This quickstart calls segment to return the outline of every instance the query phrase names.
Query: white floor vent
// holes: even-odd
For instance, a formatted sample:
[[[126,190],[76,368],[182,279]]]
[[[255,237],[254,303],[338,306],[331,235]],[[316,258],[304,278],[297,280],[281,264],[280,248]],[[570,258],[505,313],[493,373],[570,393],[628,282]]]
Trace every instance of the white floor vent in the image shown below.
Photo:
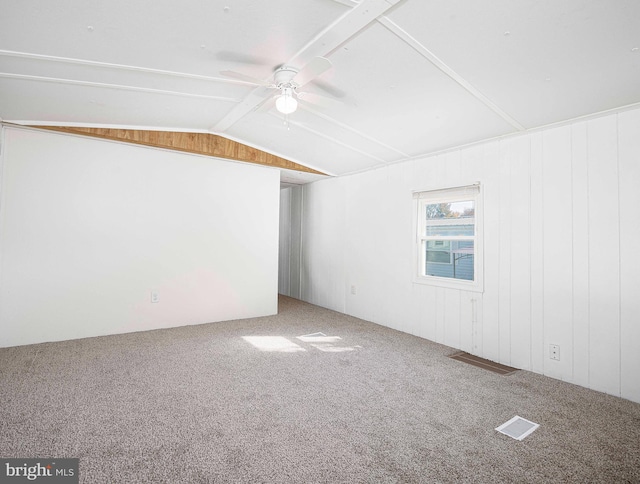
[[[522,440],[536,430],[540,426],[537,424],[521,417],[516,416],[495,429],[499,432],[509,436],[520,441]]]

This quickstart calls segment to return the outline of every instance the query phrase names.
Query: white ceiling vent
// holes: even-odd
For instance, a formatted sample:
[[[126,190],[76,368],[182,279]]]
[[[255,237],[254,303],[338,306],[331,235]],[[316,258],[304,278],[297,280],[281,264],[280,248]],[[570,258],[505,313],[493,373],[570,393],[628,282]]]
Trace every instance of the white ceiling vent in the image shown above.
[[[516,416],[495,429],[499,432],[509,436],[520,441],[522,440],[536,430],[540,425],[518,416]]]

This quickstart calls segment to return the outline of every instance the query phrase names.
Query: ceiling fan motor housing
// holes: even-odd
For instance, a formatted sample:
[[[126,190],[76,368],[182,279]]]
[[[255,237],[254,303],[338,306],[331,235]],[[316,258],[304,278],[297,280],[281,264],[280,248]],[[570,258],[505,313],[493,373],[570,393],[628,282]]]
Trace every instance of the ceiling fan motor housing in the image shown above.
[[[281,89],[288,87],[294,89],[299,86],[294,82],[293,83],[293,79],[299,71],[291,67],[286,66],[282,66],[274,72],[274,82],[277,87]]]

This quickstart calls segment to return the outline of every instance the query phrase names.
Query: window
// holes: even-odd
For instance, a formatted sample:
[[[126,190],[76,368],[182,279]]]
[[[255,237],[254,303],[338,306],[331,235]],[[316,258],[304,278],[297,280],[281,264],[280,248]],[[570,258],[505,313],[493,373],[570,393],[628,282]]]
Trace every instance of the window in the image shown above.
[[[427,243],[426,253],[426,257],[427,263],[431,263],[435,264],[440,263],[451,264],[451,256],[450,241],[438,240],[428,240]]]
[[[416,217],[416,233],[415,256],[416,275],[415,282],[424,283],[482,292],[481,239],[481,202],[479,185],[457,188],[418,192],[414,193],[414,206]]]

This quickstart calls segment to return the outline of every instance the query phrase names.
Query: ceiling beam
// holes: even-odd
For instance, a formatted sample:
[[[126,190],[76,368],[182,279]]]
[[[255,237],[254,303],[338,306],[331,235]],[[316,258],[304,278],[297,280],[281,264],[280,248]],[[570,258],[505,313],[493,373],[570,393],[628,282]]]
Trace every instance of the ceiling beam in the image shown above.
[[[315,57],[326,57],[359,32],[387,12],[402,0],[363,0],[353,8],[321,32],[284,64],[302,69],[307,64]],[[222,119],[210,130],[217,133],[222,133],[245,116],[254,111],[263,103],[268,95],[268,90],[261,86],[253,90],[242,102],[238,104]]]
[[[402,0],[364,0],[357,5],[325,29],[300,50],[289,62],[292,65],[302,64],[303,65],[311,61],[314,57],[321,56],[325,57],[329,55],[367,26],[375,21],[390,10]]]
[[[277,156],[223,137],[207,133],[196,133],[161,131],[103,128],[48,126],[30,126],[38,129],[42,129],[142,145],[238,161],[320,175],[326,174]]]
[[[524,126],[503,110],[465,79],[452,69],[411,35],[387,17],[382,17],[377,21],[432,63],[436,67],[466,90],[472,95],[514,128],[522,132],[526,129]]]

